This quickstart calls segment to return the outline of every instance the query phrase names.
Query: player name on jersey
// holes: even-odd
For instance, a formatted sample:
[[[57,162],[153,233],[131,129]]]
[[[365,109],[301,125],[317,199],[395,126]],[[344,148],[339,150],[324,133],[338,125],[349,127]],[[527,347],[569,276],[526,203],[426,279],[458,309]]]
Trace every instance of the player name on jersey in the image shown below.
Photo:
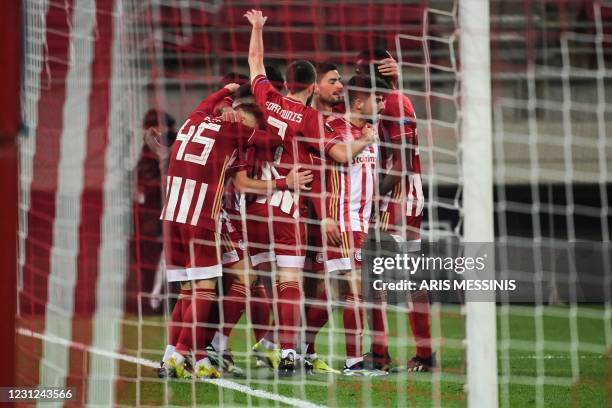
[[[267,110],[274,113],[278,114],[281,118],[285,120],[289,120],[297,123],[301,123],[304,116],[300,113],[289,110],[284,109],[279,105],[271,101],[267,101],[265,105]]]

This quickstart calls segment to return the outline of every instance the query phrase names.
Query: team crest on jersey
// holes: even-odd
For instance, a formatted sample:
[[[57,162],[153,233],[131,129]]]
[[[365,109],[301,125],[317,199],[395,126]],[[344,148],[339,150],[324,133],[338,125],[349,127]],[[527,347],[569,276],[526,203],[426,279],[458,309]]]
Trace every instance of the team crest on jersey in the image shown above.
[[[362,260],[362,254],[361,249],[356,249],[354,256],[356,261],[361,262]]]
[[[318,263],[322,264],[323,262],[323,253],[317,253],[316,256],[315,261]]]
[[[246,246],[243,240],[239,240],[238,243],[239,249],[244,251],[245,249],[246,251]]]

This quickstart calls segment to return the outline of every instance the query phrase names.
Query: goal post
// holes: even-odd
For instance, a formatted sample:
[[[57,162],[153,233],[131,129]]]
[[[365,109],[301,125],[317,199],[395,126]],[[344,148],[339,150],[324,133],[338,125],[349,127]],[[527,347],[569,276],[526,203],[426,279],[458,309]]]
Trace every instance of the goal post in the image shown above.
[[[461,120],[464,234],[464,243],[492,243],[494,239],[492,132],[490,53],[490,38],[489,3],[478,0],[464,0],[459,3],[460,38]],[[486,302],[469,299],[475,296],[468,291],[466,295],[466,333],[468,406],[472,408],[477,407],[498,407],[496,341],[496,312],[495,299]],[[489,268],[486,272],[489,277],[494,277],[494,258],[491,253],[488,258]]]
[[[0,375],[0,386],[12,386],[16,384],[16,362],[15,343],[17,278],[17,204],[19,199],[18,190],[18,147],[17,140],[21,119],[20,91],[21,63],[21,2],[13,2],[4,9],[0,21],[0,35],[2,39],[0,54],[2,60],[7,62],[0,65],[0,187],[3,197],[0,203],[0,210],[2,217],[0,224],[0,231],[2,238],[0,245],[0,273],[2,284],[0,288],[0,329],[1,335],[0,347],[6,355],[3,359],[3,369]]]

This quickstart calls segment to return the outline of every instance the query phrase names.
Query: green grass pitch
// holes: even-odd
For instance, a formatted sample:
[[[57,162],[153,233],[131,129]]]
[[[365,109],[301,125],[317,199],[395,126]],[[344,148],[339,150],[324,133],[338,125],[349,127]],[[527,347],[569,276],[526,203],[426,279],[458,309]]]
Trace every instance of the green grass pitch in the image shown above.
[[[602,307],[579,307],[575,324],[570,317],[570,307],[542,307],[541,319],[536,308],[529,306],[498,307],[498,363],[500,407],[531,407],[543,402],[544,407],[599,407],[612,406],[612,351],[606,348],[605,324]],[[252,343],[252,333],[243,318],[232,334],[230,342],[238,364],[247,370],[248,379],[227,378],[233,382],[278,395],[297,399],[319,405],[343,407],[432,407],[466,407],[465,378],[464,317],[457,306],[445,306],[432,309],[432,331],[441,369],[438,373],[402,373],[373,378],[357,378],[338,375],[314,375],[275,379],[269,370],[255,368],[254,361],[246,353]],[[164,381],[157,378],[154,370],[149,367],[121,361],[117,404],[130,406],[134,405],[221,406],[287,406],[283,403],[249,395],[212,384],[177,380]],[[165,342],[165,332],[161,318],[146,317],[141,321],[134,317],[124,325],[124,352],[133,356],[140,349],[139,357],[159,361]],[[390,353],[398,364],[403,364],[415,353],[405,313],[390,312]],[[317,338],[317,351],[321,357],[335,356],[332,362],[337,369],[342,367],[344,355],[344,341],[341,314],[335,313],[333,329],[329,323]],[[366,332],[364,350],[370,349]]]

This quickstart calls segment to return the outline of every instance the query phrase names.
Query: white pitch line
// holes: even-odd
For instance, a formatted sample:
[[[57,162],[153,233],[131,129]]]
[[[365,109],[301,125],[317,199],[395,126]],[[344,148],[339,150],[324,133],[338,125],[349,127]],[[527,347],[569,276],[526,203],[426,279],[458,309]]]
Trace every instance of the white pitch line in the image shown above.
[[[74,348],[94,354],[145,366],[153,368],[157,368],[159,363],[146,359],[122,354],[89,346],[52,335],[44,334],[33,331],[26,328],[17,328],[18,334],[28,337],[31,337],[61,345]],[[252,388],[248,386],[224,379],[206,379],[202,381],[229,389],[260,398],[275,401],[295,407],[302,408],[326,408],[325,406],[302,400],[283,396],[263,390]]]

